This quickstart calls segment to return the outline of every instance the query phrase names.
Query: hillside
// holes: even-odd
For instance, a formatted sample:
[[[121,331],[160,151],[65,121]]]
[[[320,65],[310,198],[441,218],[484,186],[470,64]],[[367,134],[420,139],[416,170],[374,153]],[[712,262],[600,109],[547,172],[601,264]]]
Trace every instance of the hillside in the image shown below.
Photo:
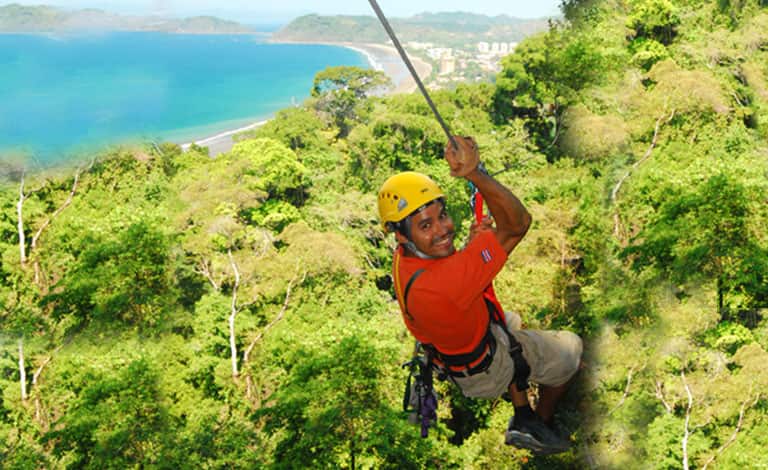
[[[565,18],[546,31],[526,39],[506,58],[494,84],[466,85],[433,93],[433,100],[454,133],[476,137],[485,166],[526,205],[535,221],[493,284],[504,309],[520,313],[528,329],[569,329],[585,339],[585,365],[555,416],[561,431],[574,443],[567,453],[543,457],[502,444],[513,406],[502,400],[469,400],[448,381],[438,381],[438,423],[424,440],[402,410],[403,386],[413,346],[392,293],[391,264],[395,241],[384,233],[376,215],[376,189],[393,173],[411,169],[432,175],[444,191],[461,240],[466,238],[471,219],[466,181],[451,177],[442,156],[446,138],[421,95],[370,96],[386,79],[378,72],[347,67],[323,70],[304,104],[284,110],[264,126],[240,135],[234,149],[213,159],[198,145],[184,152],[173,143],[114,149],[44,174],[31,173],[19,162],[4,162],[0,205],[0,468],[362,468],[595,469],[762,468],[768,446],[768,28],[768,5],[761,1],[647,0],[564,1]]]
[[[66,10],[50,6],[25,6],[17,4],[0,5],[0,32],[13,33],[48,32],[89,31],[144,31],[197,34],[223,34],[254,33],[252,29],[234,22],[208,16],[180,19],[119,15],[96,9]]]
[[[401,41],[433,42],[444,47],[462,47],[469,43],[473,44],[480,41],[497,41],[514,42],[547,28],[547,19],[531,20],[518,19],[503,15],[494,17],[467,13],[457,12],[453,13],[424,13],[408,18],[390,18],[391,25],[396,30]],[[365,42],[384,43],[389,39],[376,18],[372,16],[332,16],[306,15],[296,19],[275,33],[272,38],[277,41],[304,41]]]

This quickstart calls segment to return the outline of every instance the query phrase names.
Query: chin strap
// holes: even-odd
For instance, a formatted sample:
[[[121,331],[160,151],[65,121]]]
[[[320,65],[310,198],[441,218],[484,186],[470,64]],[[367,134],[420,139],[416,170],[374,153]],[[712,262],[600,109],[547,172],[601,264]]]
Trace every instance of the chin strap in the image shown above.
[[[409,239],[407,242],[402,244],[405,248],[411,252],[416,256],[421,259],[435,259],[435,258],[424,253],[417,248],[413,242]]]

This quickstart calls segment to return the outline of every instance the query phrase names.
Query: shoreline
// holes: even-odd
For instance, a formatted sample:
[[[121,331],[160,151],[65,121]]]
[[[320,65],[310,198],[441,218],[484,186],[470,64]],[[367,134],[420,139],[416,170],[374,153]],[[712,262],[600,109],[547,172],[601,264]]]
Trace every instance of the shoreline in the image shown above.
[[[386,93],[387,95],[403,93],[410,93],[417,90],[418,86],[400,57],[396,48],[391,44],[322,41],[294,41],[286,40],[274,41],[270,40],[269,43],[280,44],[326,45],[347,48],[364,55],[372,68],[383,72],[392,79],[394,88]],[[432,65],[417,57],[409,55],[414,68],[422,81],[432,73]]]
[[[230,143],[229,148],[220,151],[216,154],[228,151],[234,143],[232,139],[233,135],[260,127],[267,123],[271,119],[265,119],[234,129],[224,131],[214,135],[190,142],[179,144],[183,151],[187,151],[192,145],[204,146],[208,146],[211,153],[214,153],[214,148],[222,145],[228,141]]]
[[[394,46],[386,44],[370,43],[338,43],[337,45],[351,49],[362,53],[367,57],[372,58],[371,65],[375,70],[379,70],[383,72],[392,79],[394,88],[386,95],[406,93],[411,93],[417,90],[418,86],[402,60],[397,50]],[[417,57],[409,55],[410,60],[419,77],[422,81],[432,73],[432,65]],[[374,63],[380,67],[381,68],[377,68]]]
[[[273,44],[291,44],[324,45],[343,47],[354,51],[364,56],[372,69],[385,73],[393,81],[393,87],[384,94],[389,95],[415,92],[418,87],[399,55],[395,47],[387,44],[369,43],[334,42],[280,41],[267,41]],[[227,130],[211,136],[204,137],[180,144],[182,150],[186,151],[192,144],[209,147],[210,156],[215,156],[230,150],[234,144],[232,136],[238,133],[257,128],[267,123],[271,119],[265,119],[235,129]],[[432,72],[432,65],[418,58],[410,57],[414,67],[422,80]]]

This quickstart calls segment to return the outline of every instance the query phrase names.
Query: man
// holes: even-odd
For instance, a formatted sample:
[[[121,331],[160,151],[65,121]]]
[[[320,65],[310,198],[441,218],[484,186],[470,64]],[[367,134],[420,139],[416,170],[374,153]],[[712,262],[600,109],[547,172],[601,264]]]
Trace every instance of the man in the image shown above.
[[[380,218],[387,232],[393,232],[399,245],[393,260],[393,278],[404,321],[413,336],[432,353],[434,366],[451,378],[467,397],[495,398],[508,391],[516,409],[504,438],[507,444],[530,449],[539,455],[566,451],[571,444],[552,431],[555,405],[566,389],[567,383],[579,369],[582,347],[581,338],[570,332],[519,330],[519,317],[507,313],[506,323],[484,291],[503,267],[508,255],[521,241],[531,224],[531,216],[515,196],[492,177],[478,170],[479,152],[472,138],[455,137],[458,148],[447,145],[445,155],[453,176],[465,178],[477,187],[495,220],[495,228],[490,219],[473,224],[467,246],[458,252],[454,246],[454,225],[446,210],[446,201],[440,188],[427,176],[411,171],[392,176],[381,187],[378,197]],[[530,408],[525,391],[529,380],[539,385],[539,402],[535,412]]]

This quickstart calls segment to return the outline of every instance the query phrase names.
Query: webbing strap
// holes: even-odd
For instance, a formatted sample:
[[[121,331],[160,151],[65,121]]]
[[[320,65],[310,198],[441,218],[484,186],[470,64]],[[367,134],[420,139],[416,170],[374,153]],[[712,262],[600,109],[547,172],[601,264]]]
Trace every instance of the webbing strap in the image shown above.
[[[394,283],[395,293],[404,315],[413,320],[413,318],[408,311],[407,304],[407,300],[408,294],[414,282],[425,270],[421,269],[417,270],[411,277],[406,284],[405,289],[401,289],[400,268],[400,253],[396,252],[394,256]]]
[[[396,297],[401,307],[401,309],[404,313],[405,309],[401,293],[400,270],[400,254],[397,250],[394,255],[393,270],[394,286]]]
[[[484,355],[489,348],[495,351],[495,340],[491,331],[488,327],[483,338],[471,352],[467,353],[449,355],[440,352],[435,349],[437,358],[447,366],[464,366],[468,368],[470,364],[476,361]],[[431,344],[430,347],[435,348]]]
[[[474,184],[470,182],[468,182],[471,191],[470,206],[475,217],[475,222],[480,223],[484,217],[483,206],[484,200],[482,195]],[[495,312],[494,317],[501,325],[506,325],[506,322],[503,309],[495,294],[495,291],[491,282],[486,288],[483,295],[487,302],[491,302],[493,304]],[[478,165],[478,171],[487,175],[488,173],[481,161]]]
[[[498,315],[495,314],[496,305],[486,297],[486,303],[489,313],[492,322],[499,324],[508,338],[510,345],[510,351],[515,367],[513,379],[519,391],[529,389],[528,380],[531,371],[528,363],[522,354],[522,346],[511,333],[508,328],[505,321],[499,321]]]
[[[403,296],[403,304],[405,313],[409,318],[413,319],[409,313],[407,307],[407,302],[408,294],[414,282],[419,276],[426,271],[423,269],[419,269],[412,275],[407,284],[404,291]]]
[[[498,323],[508,337],[510,344],[511,355],[515,366],[515,373],[513,379],[519,391],[525,390],[529,387],[528,383],[528,379],[530,375],[530,367],[522,354],[522,347],[508,329],[502,306],[496,296],[492,282],[486,288],[483,293],[484,298],[489,311],[490,321]],[[469,183],[472,194],[470,200],[470,205],[475,217],[477,223],[481,222],[484,216],[483,209],[483,196],[474,184]],[[481,172],[488,174],[482,163],[479,163],[478,168]]]

